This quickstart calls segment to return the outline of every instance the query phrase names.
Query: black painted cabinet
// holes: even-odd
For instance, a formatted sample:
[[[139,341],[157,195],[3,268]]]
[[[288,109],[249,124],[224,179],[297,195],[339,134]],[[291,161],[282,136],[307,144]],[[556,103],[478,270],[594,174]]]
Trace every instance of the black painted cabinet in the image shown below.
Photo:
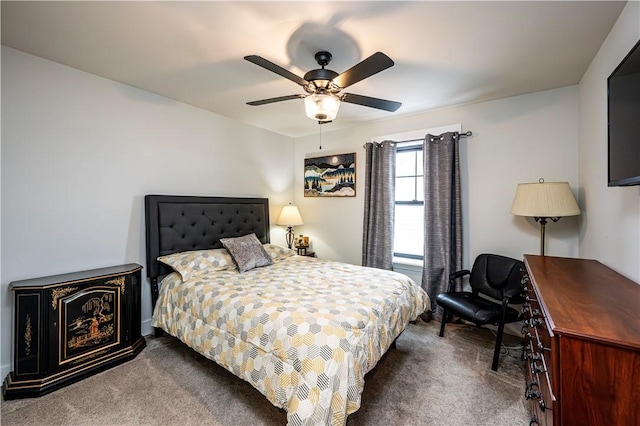
[[[147,345],[141,334],[141,266],[136,263],[118,266],[13,282],[8,286],[14,295],[13,352],[13,371],[8,374],[2,386],[3,398],[10,399],[40,396],[134,358]]]

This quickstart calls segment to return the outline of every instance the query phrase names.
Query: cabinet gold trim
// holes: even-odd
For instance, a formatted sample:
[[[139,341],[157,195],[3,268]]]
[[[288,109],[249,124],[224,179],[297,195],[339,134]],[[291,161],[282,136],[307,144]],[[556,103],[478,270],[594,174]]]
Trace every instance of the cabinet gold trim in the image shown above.
[[[52,306],[54,310],[57,309],[57,303],[58,299],[73,291],[77,290],[77,287],[64,287],[66,288],[57,289],[53,289],[52,292]]]
[[[119,276],[121,277],[118,277],[109,281],[106,281],[105,284],[112,284],[120,286],[121,290],[121,294],[124,294],[125,292],[125,277],[123,276]]]
[[[32,329],[31,322],[31,315],[27,313],[25,323],[25,332],[24,336],[25,342],[25,352],[26,356],[29,356],[31,352]]]

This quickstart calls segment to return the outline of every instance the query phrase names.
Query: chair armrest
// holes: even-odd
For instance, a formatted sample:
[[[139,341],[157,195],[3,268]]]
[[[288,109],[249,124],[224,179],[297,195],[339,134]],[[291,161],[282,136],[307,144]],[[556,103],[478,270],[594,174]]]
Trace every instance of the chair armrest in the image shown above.
[[[452,292],[455,280],[462,277],[466,275],[470,275],[471,271],[464,269],[466,270],[462,270],[451,273],[449,277],[449,281],[448,292]]]

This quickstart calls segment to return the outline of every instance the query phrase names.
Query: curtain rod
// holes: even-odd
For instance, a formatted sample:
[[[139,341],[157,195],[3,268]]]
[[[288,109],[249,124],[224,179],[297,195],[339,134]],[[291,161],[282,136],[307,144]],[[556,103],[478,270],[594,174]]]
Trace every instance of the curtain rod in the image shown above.
[[[393,141],[391,142],[400,143],[415,142],[425,140],[422,138],[420,139],[403,140],[399,141]],[[472,131],[466,131],[468,132],[460,133],[459,132],[459,136],[462,137],[469,137],[473,135]],[[440,136],[440,140],[442,140],[442,136]],[[365,146],[366,145],[363,145],[363,149]],[[376,143],[380,143],[378,142],[373,142]]]

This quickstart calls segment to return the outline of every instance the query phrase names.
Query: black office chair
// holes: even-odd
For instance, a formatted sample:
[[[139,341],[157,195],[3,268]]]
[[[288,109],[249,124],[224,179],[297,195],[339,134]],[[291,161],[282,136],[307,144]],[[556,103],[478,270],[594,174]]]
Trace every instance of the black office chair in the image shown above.
[[[524,264],[518,260],[494,254],[481,254],[475,260],[471,271],[463,270],[452,273],[449,278],[449,287],[447,292],[438,294],[435,302],[444,309],[439,337],[444,335],[445,325],[450,315],[455,315],[479,326],[489,324],[498,325],[492,368],[497,371],[499,357],[502,341],[504,324],[521,320],[520,312],[508,305],[522,303]],[[469,281],[472,292],[454,292],[454,284],[457,279],[470,274]]]

